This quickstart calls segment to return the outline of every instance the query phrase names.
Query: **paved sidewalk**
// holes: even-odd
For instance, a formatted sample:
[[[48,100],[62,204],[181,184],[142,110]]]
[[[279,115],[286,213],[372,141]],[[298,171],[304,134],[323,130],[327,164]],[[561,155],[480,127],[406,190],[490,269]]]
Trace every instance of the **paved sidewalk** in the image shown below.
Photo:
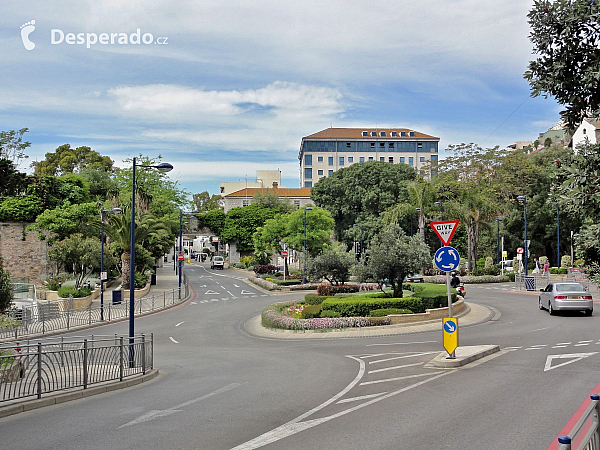
[[[265,328],[261,323],[261,316],[257,315],[246,322],[244,326],[247,332],[257,337],[281,339],[331,339],[348,338],[371,337],[410,334],[428,331],[441,331],[441,319],[431,320],[426,322],[357,328],[347,328],[329,331],[307,330],[285,330]],[[459,326],[468,326],[486,322],[492,320],[498,320],[500,313],[497,309],[472,303],[465,303],[466,308],[458,314]]]

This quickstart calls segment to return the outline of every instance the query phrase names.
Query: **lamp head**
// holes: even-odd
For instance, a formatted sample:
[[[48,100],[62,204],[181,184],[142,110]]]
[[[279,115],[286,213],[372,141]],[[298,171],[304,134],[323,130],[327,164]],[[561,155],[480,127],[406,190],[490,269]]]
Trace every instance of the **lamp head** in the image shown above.
[[[312,210],[312,207],[307,207],[306,206],[305,211],[309,211]]]
[[[440,206],[441,204],[441,202],[437,201],[432,204],[435,206]]]
[[[155,166],[154,166],[157,170],[163,173],[170,172],[173,168],[173,166],[169,163],[161,163]]]
[[[526,199],[526,197],[524,196],[517,196],[517,200],[520,201],[524,202]]]

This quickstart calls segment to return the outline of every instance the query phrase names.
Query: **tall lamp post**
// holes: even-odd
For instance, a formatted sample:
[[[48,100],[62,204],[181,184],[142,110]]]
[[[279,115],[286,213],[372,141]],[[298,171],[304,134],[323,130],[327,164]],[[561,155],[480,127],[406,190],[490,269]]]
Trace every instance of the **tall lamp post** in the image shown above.
[[[497,223],[497,259],[496,263],[499,264],[500,264],[500,246],[499,231],[500,223],[502,220],[502,218],[498,217],[496,217],[495,220]]]
[[[132,164],[132,189],[131,212],[130,245],[130,267],[129,292],[130,296],[129,303],[129,359],[130,367],[134,367],[134,317],[135,299],[134,295],[135,285],[134,275],[135,271],[135,185],[136,167],[145,168],[153,168],[163,173],[170,172],[174,167],[168,163],[161,163],[157,165],[145,165],[136,163],[136,157],[134,157]]]
[[[357,227],[360,228],[360,249],[359,256],[362,260],[363,248],[363,226],[355,223],[354,225],[353,223],[353,227]]]
[[[304,263],[304,267],[303,284],[306,284],[307,280],[306,274],[307,262],[307,230],[306,215],[306,211],[311,210],[313,209],[310,207],[305,207],[304,210],[304,219],[303,223],[304,227],[304,259],[305,259]]]
[[[560,253],[560,206],[558,201],[556,202],[557,210],[556,208],[557,216],[557,268],[561,268]]]
[[[103,308],[104,304],[103,298],[104,290],[104,226],[104,220],[107,213],[113,213],[117,214],[122,212],[122,208],[113,208],[109,210],[102,208],[101,211],[101,250],[100,273],[100,318],[102,322],[104,319],[104,312]]]
[[[526,197],[524,196],[518,196],[517,199],[518,201],[523,202],[524,206],[524,246],[525,272],[525,276],[529,275],[528,274],[528,247],[527,242],[528,244],[527,235],[527,222]]]
[[[197,214],[197,211],[184,212],[180,209],[179,232],[179,250],[180,254],[183,254],[182,235],[183,215]],[[178,273],[178,277],[179,299],[181,299],[181,295],[182,273],[183,261],[178,261],[178,267],[179,265]]]
[[[433,202],[434,206],[438,206],[440,207],[441,215],[441,221],[445,220],[444,219],[444,215],[443,202],[439,201]]]

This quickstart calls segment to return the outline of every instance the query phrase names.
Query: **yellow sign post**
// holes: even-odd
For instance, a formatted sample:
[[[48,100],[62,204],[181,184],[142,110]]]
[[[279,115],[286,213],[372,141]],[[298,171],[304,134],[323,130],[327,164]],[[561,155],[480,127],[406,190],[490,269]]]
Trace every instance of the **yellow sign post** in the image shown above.
[[[450,359],[455,357],[454,353],[456,349],[459,345],[458,330],[458,318],[443,318],[442,328],[443,334],[443,345],[448,354]]]

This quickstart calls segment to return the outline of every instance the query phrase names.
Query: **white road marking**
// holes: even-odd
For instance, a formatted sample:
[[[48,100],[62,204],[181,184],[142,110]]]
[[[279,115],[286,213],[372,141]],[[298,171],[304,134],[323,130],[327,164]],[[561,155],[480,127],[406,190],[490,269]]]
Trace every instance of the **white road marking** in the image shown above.
[[[547,358],[544,369],[544,372],[578,361],[585,358],[593,355],[598,352],[592,352],[590,353],[579,353],[571,354],[553,355],[549,355]],[[552,361],[555,359],[570,359],[569,361],[565,362],[552,366]]]
[[[439,372],[432,372],[430,373],[426,373],[406,376],[400,377],[396,377],[388,379],[377,380],[360,383],[360,386],[376,384],[387,382],[409,379],[432,375],[435,375]]]
[[[211,290],[207,290],[204,295],[214,295],[219,293]]]
[[[587,343],[589,343],[594,342],[591,340],[582,340],[577,342],[580,344]]]
[[[239,288],[239,285],[235,284],[233,286],[237,288]]]
[[[213,392],[192,400],[187,401],[166,410],[152,410],[144,414],[136,419],[117,428],[118,429],[145,422],[158,418],[167,416],[176,412],[181,411],[181,408],[205,399],[228,391],[242,385],[239,383],[233,383]]]
[[[528,348],[524,349],[527,351],[528,350],[540,350],[543,348],[535,347],[530,347],[532,348]]]
[[[537,344],[536,345],[532,345],[529,347],[545,347],[549,344]]]
[[[173,337],[169,336],[169,339],[176,344],[180,343],[173,338]]]
[[[246,290],[242,290],[240,294],[242,295],[246,295],[255,294],[255,292],[250,292]]]
[[[368,347],[373,346],[383,346],[402,345],[422,344],[427,343],[437,343],[440,341],[431,340],[429,341],[421,341],[402,343],[387,343],[373,344],[369,344],[365,345]]]
[[[195,301],[189,303],[192,304],[194,305],[198,303]]]
[[[220,300],[218,299],[212,299],[209,301],[213,302],[217,302]]]
[[[430,378],[378,397],[327,417],[300,422],[301,421],[332,403],[341,397],[351,389],[360,379],[364,373],[364,362],[359,359],[352,356],[347,356],[358,361],[361,366],[358,375],[346,388],[324,403],[294,419],[282,425],[251,440],[237,446],[230,450],[252,450],[280,440],[292,435],[342,416],[383,400],[402,393],[454,372],[455,370],[439,373],[435,376]]]
[[[564,342],[560,343],[555,344],[557,345],[569,345],[572,343],[570,342]]]
[[[551,327],[543,327],[545,328],[534,329],[536,330],[532,330],[529,332],[534,332],[548,329]]]
[[[591,344],[588,343],[583,343],[579,344],[575,344],[574,346],[587,346]]]
[[[237,298],[237,297],[233,295],[230,291],[226,291],[233,299]]]
[[[184,321],[181,322],[175,325],[177,327],[186,322]]]
[[[378,363],[390,361],[398,359],[408,358],[416,356],[421,356],[429,354],[438,353],[440,352],[438,351],[432,351],[430,352],[425,352],[414,354],[403,356],[399,356],[375,361],[371,361],[370,364],[376,364]]]
[[[209,301],[207,300],[203,300],[199,303],[206,303]]]
[[[368,374],[377,373],[385,371],[400,369],[408,367],[418,366],[424,364],[423,362],[419,362],[419,363],[408,364],[399,366],[389,367],[381,369],[372,370],[368,372]]]
[[[568,346],[564,345],[555,345],[557,346],[553,346],[552,349],[561,348],[565,348]]]
[[[523,347],[521,346],[516,346],[512,347],[505,347],[505,349],[520,349]]]
[[[373,398],[378,397],[387,393],[387,391],[383,392],[374,394],[361,396],[357,397],[344,399],[337,402],[337,404],[339,404],[357,401]]]

